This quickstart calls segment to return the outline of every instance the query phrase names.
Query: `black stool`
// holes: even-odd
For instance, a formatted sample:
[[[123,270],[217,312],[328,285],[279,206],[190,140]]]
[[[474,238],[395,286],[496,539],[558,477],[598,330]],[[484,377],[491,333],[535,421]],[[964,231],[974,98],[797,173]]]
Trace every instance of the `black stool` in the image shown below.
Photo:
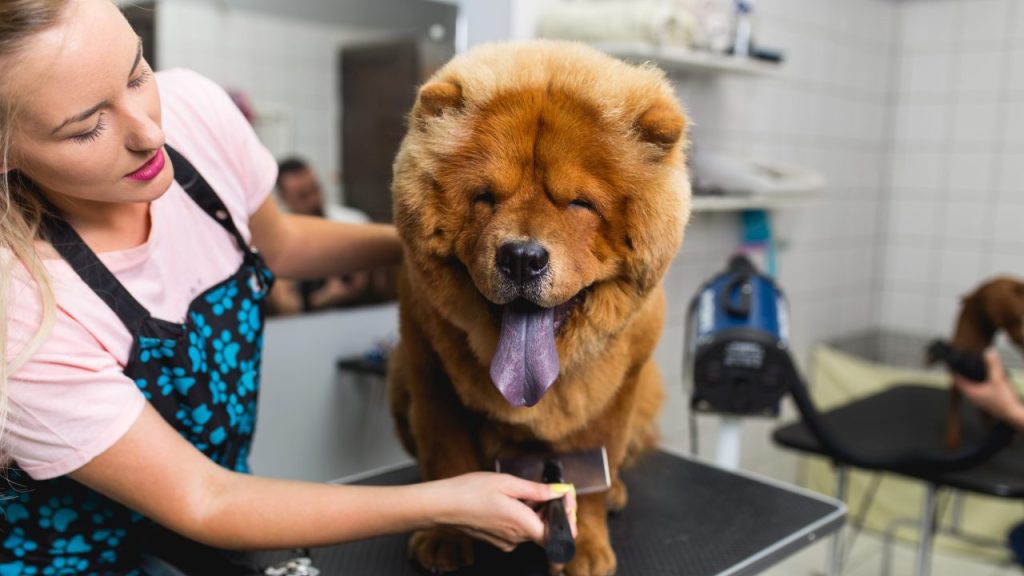
[[[842,438],[849,448],[866,458],[877,455],[883,461],[889,455],[913,452],[942,452],[950,393],[946,389],[912,384],[898,384],[880,393],[868,396],[821,414],[822,422],[836,436]],[[903,467],[899,469],[875,468],[874,470],[894,473],[926,482],[926,490],[920,521],[920,537],[916,572],[917,576],[927,576],[930,572],[930,558],[935,525],[935,500],[940,489],[945,488],[1007,498],[1024,498],[1024,443],[1019,439],[984,463],[966,470],[947,472]],[[799,451],[833,458],[837,479],[835,498],[845,501],[848,464],[834,459],[803,423],[799,422],[776,429],[773,440],[781,446]],[[961,416],[964,444],[979,443],[986,434],[986,428],[975,410],[964,403]],[[837,537],[833,545],[831,563],[836,570],[842,549]]]

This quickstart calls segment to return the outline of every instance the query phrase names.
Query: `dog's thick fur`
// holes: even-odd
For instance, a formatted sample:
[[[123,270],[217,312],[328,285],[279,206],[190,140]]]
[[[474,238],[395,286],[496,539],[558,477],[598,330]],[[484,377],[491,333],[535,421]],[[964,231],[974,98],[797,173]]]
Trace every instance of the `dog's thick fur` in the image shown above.
[[[566,452],[606,446],[614,482],[610,493],[580,497],[577,555],[564,569],[570,575],[603,576],[616,570],[606,524],[607,510],[625,506],[627,496],[618,474],[625,462],[656,443],[655,417],[664,395],[652,355],[662,327],[664,299],[661,279],[681,243],[689,212],[690,193],[685,158],[685,115],[663,73],[652,67],[628,65],[579,44],[540,41],[481,47],[450,62],[420,89],[396,163],[393,190],[396,222],[407,253],[400,285],[401,339],[391,361],[389,379],[393,413],[404,445],[417,458],[424,481],[493,468],[494,459],[532,452]],[[536,406],[515,407],[495,388],[488,369],[498,345],[503,306],[518,296],[541,307],[565,310],[555,337],[559,366],[558,378]],[[550,252],[549,268],[534,290],[516,292],[496,265],[496,251],[505,241],[536,241]],[[448,572],[473,562],[472,547],[462,535],[430,531],[413,534],[409,553],[426,569]]]
[[[998,277],[985,282],[962,299],[961,307],[956,323],[952,346],[961,352],[980,355],[991,345],[1000,330],[1004,331],[1013,343],[1024,353],[1024,281],[1007,277]],[[953,449],[960,447],[961,437],[960,408],[962,395],[957,387],[953,386],[951,392],[945,443],[948,448]]]

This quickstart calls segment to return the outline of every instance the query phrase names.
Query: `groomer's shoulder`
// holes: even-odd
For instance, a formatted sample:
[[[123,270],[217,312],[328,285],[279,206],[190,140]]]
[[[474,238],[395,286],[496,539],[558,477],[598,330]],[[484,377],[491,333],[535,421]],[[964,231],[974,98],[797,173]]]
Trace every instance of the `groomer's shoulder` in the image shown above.
[[[249,122],[224,88],[211,79],[191,70],[178,68],[159,72],[156,76],[161,98],[163,127],[168,143],[184,155],[210,183],[232,211],[237,224],[256,211],[271,192],[277,173],[277,164],[272,155],[259,140]]]
[[[157,72],[156,78],[161,100],[162,120],[166,132],[171,136],[181,132],[190,136],[197,136],[196,131],[208,138],[219,139],[226,127],[224,122],[238,119],[244,120],[225,90],[213,80],[193,70],[182,68],[176,68]]]

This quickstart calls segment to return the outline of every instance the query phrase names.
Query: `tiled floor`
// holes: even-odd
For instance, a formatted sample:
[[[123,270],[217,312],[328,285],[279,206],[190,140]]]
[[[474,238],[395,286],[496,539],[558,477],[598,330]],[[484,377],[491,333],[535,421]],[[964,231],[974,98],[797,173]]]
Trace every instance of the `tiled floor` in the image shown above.
[[[935,551],[932,558],[931,576],[1023,576],[1024,572],[1021,568],[978,559]],[[842,572],[842,576],[879,576],[883,574],[883,540],[877,535],[865,532],[858,536]],[[826,540],[805,549],[765,572],[765,576],[820,576],[824,574],[830,542]],[[910,544],[898,542],[893,546],[890,576],[913,576],[916,564],[916,549]]]

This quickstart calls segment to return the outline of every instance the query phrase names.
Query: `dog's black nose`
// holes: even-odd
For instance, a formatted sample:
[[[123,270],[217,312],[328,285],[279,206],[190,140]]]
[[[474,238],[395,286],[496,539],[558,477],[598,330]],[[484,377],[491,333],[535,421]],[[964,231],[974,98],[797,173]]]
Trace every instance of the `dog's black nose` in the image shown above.
[[[539,277],[547,270],[549,255],[547,251],[541,244],[531,241],[524,242],[509,242],[500,246],[497,251],[497,265],[502,274],[512,281],[518,284],[526,283]]]

